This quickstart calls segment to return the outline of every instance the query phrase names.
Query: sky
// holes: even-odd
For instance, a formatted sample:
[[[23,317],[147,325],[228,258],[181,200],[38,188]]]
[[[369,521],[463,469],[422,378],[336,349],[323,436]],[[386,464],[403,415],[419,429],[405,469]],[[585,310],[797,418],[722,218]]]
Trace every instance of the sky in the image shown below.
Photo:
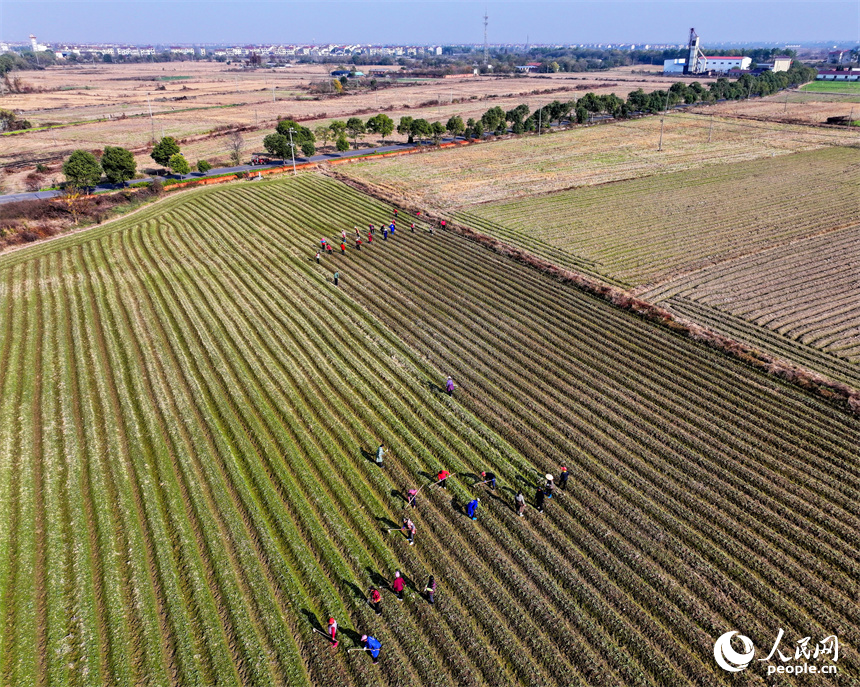
[[[777,0],[555,0],[476,2],[452,2],[445,0],[244,0],[0,0],[0,41],[26,41],[29,34],[35,34],[40,42],[124,42],[137,44],[206,43],[369,43],[429,45],[434,44],[483,43],[483,13],[489,15],[488,38],[489,43],[685,43],[691,26],[702,38],[702,45],[731,42],[750,43],[790,43],[827,41],[860,44],[860,0],[787,1]]]

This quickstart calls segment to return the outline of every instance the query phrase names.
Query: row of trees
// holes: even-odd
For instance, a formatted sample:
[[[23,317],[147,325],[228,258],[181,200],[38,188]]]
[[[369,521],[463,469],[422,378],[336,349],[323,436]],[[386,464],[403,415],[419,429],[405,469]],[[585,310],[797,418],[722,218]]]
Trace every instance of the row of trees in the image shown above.
[[[137,166],[133,153],[125,148],[106,146],[99,158],[91,152],[83,150],[75,150],[64,163],[62,169],[69,185],[80,188],[91,188],[97,185],[103,176],[112,184],[123,184],[134,178],[137,172]],[[155,162],[181,176],[191,172],[191,166],[181,153],[179,145],[174,137],[165,136],[155,145],[150,155]],[[206,173],[213,166],[205,160],[199,160],[196,165],[197,172]]]

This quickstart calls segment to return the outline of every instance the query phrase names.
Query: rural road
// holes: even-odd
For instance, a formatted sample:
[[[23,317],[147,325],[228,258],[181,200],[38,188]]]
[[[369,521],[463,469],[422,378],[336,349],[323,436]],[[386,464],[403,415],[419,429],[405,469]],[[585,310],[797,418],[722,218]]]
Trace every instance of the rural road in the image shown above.
[[[313,162],[320,162],[335,159],[376,154],[408,149],[418,148],[421,144],[398,143],[392,145],[316,155],[307,158],[303,157],[296,157],[296,163]],[[284,163],[279,162],[262,165],[243,165],[218,168],[214,168],[205,174],[193,173],[184,178],[191,179],[241,172],[250,172],[271,167],[281,167]],[[62,195],[62,191],[58,190],[47,191],[29,192],[0,195],[0,204],[20,201],[46,199]],[[104,191],[115,190],[122,187],[120,185],[106,183],[97,185],[95,191]],[[153,177],[132,180],[136,183],[153,180]],[[176,174],[159,178],[179,178]],[[442,138],[443,142],[453,140],[449,138]],[[286,164],[291,164],[291,160],[287,160]]]

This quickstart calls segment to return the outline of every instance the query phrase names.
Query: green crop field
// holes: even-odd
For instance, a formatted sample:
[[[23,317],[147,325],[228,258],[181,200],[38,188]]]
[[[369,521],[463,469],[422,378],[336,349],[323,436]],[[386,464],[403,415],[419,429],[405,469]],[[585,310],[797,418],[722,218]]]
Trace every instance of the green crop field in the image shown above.
[[[860,82],[815,81],[804,85],[799,90],[809,93],[819,92],[824,93],[841,93],[853,95],[860,95]]]
[[[827,684],[850,685],[860,680],[856,585],[860,520],[860,419],[656,325],[652,325],[452,233],[398,230],[395,236],[314,261],[320,237],[391,219],[391,208],[327,177],[308,175],[195,191],[158,203],[125,220],[0,256],[0,682],[4,685],[628,685],[638,686],[816,684],[801,677],[770,678],[757,660],[740,676],[722,671],[714,661],[714,641],[733,629],[751,638],[763,659],[783,628],[782,651],[792,654],[799,639],[839,636],[838,672]],[[518,488],[532,501],[537,487],[564,463],[571,480],[540,515],[531,505],[522,519],[511,508]],[[397,530],[407,489],[431,484],[442,466],[455,473],[448,491],[425,486],[411,515],[418,529],[414,547]],[[356,648],[362,632],[377,636],[384,645],[378,666]],[[386,585],[397,568],[407,577],[406,599],[399,603]],[[331,614],[341,623],[338,649],[319,634]],[[440,584],[434,607],[418,594],[431,573]],[[364,604],[371,584],[384,591],[381,616]],[[498,490],[474,485],[483,469],[499,475]],[[475,495],[482,498],[477,522],[464,516],[462,506]],[[388,450],[382,469],[373,464],[373,451],[383,441]],[[450,398],[440,386],[450,373],[458,386]]]

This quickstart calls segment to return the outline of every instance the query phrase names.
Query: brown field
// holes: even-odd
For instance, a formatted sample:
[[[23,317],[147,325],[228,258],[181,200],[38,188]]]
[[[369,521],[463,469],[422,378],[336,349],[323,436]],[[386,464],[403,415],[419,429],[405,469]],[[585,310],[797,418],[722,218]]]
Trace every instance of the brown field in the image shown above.
[[[713,105],[697,107],[693,111],[699,113],[730,117],[737,117],[788,123],[809,124],[824,124],[828,117],[841,116],[860,115],[860,96],[826,93],[807,92],[797,90],[762,98],[720,103]]]
[[[731,119],[677,113],[666,117],[662,151],[657,151],[661,125],[658,117],[583,128],[537,137],[532,136],[387,160],[357,163],[341,169],[346,174],[411,199],[415,203],[446,210],[482,203],[506,200],[567,189],[653,175],[701,168],[709,165],[745,161],[835,145],[860,144],[860,133],[789,125],[739,121]]]
[[[309,83],[326,80],[332,65],[299,65],[271,70],[240,70],[218,62],[179,63],[66,67],[23,73],[22,80],[37,92],[3,96],[4,108],[15,110],[35,126],[53,122],[76,125],[3,137],[0,164],[6,172],[0,179],[2,193],[25,190],[25,177],[40,162],[51,167],[43,183],[61,179],[60,162],[75,149],[100,150],[106,145],[119,145],[134,150],[140,170],[155,167],[148,155],[152,139],[167,135],[186,140],[182,151],[192,163],[201,158],[226,162],[227,154],[221,127],[251,127],[244,134],[247,154],[260,150],[263,137],[270,132],[278,117],[296,117],[312,127],[334,119],[385,111],[396,120],[406,114],[444,121],[456,113],[466,118],[479,115],[494,104],[509,109],[525,101],[532,108],[555,99],[571,99],[588,91],[614,93],[622,97],[640,87],[650,90],[668,87],[672,80],[626,68],[592,75],[567,74],[432,80],[320,99],[307,94]],[[191,76],[187,79],[157,82],[157,78]],[[153,119],[148,117],[151,104]]]

